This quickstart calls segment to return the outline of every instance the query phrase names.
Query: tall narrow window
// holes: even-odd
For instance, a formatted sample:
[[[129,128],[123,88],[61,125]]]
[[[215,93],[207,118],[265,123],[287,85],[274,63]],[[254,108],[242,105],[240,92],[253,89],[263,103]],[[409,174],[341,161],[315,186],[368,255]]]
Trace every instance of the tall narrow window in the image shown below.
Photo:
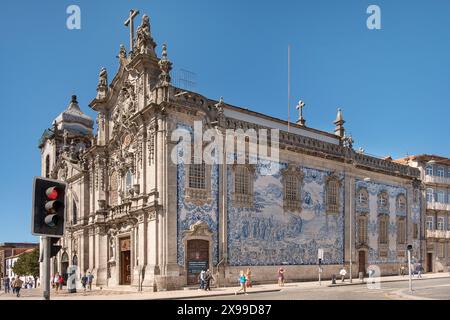
[[[234,185],[233,202],[236,207],[253,207],[253,167],[246,165],[234,165]]]
[[[434,228],[433,217],[431,216],[427,216],[426,221],[426,229],[429,230],[433,230]]]
[[[78,212],[77,205],[75,200],[73,200],[72,207],[72,222],[74,225],[77,224],[78,220]]]
[[[437,192],[437,202],[444,203],[445,201],[445,196],[444,191],[441,190]]]
[[[367,189],[365,188],[360,188],[358,191],[358,205],[362,207],[366,207],[368,206],[368,202],[369,198]]]
[[[206,188],[205,177],[205,163],[197,164],[194,163],[189,166],[189,188],[198,189],[204,189]]]
[[[401,217],[403,218],[398,218],[397,223],[397,243],[400,244],[405,244],[406,242],[406,222],[405,218]]]
[[[294,165],[289,165],[282,173],[282,179],[284,192],[283,203],[283,207],[285,211],[297,212],[301,212],[301,187],[303,176],[302,170]]]
[[[358,241],[360,245],[367,244],[367,218],[364,216],[360,216],[358,219]]]
[[[418,239],[418,232],[419,234],[418,230],[419,232],[418,228],[418,224],[417,223],[413,223],[413,239]]]
[[[126,173],[125,180],[125,194],[128,195],[130,194],[130,192],[133,188],[133,176],[130,170]]]
[[[379,217],[379,243],[382,244],[388,244],[388,233],[389,221],[389,217],[385,215],[383,215]]]
[[[45,159],[45,176],[46,178],[50,178],[50,157],[48,154]]]
[[[444,169],[443,167],[439,167],[437,170],[437,175],[438,177],[442,177],[443,179],[444,175]]]
[[[431,166],[427,166],[426,169],[426,175],[432,176],[433,174],[433,167]]]
[[[326,203],[327,213],[338,213],[339,211],[339,182],[337,178],[338,177],[330,177],[327,182],[326,187]]]
[[[444,230],[444,217],[438,217],[437,220],[437,230],[442,230],[440,231]]]
[[[433,189],[431,188],[427,188],[426,194],[427,198],[427,202],[433,202]]]

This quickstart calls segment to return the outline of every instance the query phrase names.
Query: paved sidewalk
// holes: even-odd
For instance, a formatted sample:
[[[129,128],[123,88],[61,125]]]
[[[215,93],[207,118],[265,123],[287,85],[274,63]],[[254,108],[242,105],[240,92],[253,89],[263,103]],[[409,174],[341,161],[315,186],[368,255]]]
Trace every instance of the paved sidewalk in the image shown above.
[[[51,300],[149,300],[172,299],[189,299],[213,296],[223,296],[225,300],[227,296],[234,295],[238,287],[227,287],[223,288],[212,288],[212,291],[207,292],[202,290],[190,289],[172,291],[154,292],[139,292],[111,290],[107,289],[102,290],[84,291],[80,290],[76,293],[70,294],[65,290],[57,294],[52,289],[51,296]],[[300,289],[310,289],[319,288],[318,280],[311,282],[294,282],[286,283],[282,288],[276,284],[255,285],[248,289],[249,296],[255,293],[270,292],[276,292],[281,290]],[[21,297],[17,298],[11,294],[0,293],[0,300],[42,300],[42,293],[40,289],[23,289],[21,292]],[[365,283],[356,278],[351,284],[347,278],[343,284],[339,279],[334,286],[330,280],[322,281],[320,287],[329,287],[331,291],[333,287],[353,285],[361,285]],[[386,276],[380,278],[381,282],[408,281],[408,276]],[[422,276],[423,279],[450,278],[448,273],[429,273]],[[240,296],[245,300],[247,296],[240,293]],[[413,282],[422,280],[414,277]],[[405,292],[398,292],[399,296]]]

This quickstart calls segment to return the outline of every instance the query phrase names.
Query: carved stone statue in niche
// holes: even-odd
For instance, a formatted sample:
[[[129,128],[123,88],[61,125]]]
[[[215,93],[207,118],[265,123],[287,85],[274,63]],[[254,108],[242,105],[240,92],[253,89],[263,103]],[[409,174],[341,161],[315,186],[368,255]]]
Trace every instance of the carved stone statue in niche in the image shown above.
[[[116,236],[111,234],[109,244],[110,253],[110,257],[109,261],[115,261],[116,255]]]

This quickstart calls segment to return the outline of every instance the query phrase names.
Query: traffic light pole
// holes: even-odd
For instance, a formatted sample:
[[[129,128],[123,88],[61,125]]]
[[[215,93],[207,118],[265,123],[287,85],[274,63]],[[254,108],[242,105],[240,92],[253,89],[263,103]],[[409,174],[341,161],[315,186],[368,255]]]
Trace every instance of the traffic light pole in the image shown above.
[[[42,236],[43,250],[43,273],[41,281],[41,283],[43,290],[43,296],[44,300],[50,300],[50,248],[51,242],[49,237]]]

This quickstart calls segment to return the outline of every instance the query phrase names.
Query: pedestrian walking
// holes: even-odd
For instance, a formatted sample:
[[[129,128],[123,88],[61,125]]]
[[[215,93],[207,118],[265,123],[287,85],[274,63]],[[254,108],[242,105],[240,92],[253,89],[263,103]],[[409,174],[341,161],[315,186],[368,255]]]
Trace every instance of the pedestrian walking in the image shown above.
[[[85,273],[81,278],[81,283],[83,287],[84,291],[86,291],[87,283],[88,283],[88,279]]]
[[[240,273],[240,275],[238,279],[240,287],[241,288],[237,291],[235,291],[235,295],[236,295],[240,292],[243,291],[245,295],[249,295],[248,294],[246,291],[246,282],[247,280],[243,270],[241,270]]]
[[[54,276],[52,283],[52,287],[53,285],[56,291],[56,293],[58,293],[60,288],[60,278],[63,278],[59,275],[58,271]]]
[[[91,272],[88,272],[87,279],[87,280],[89,291],[92,291],[92,285],[94,277]]]
[[[202,269],[199,275],[199,290],[205,288],[205,276],[206,270],[204,269]]]
[[[340,271],[341,279],[342,283],[343,282],[345,281],[345,277],[347,273],[347,272],[345,268],[344,266]]]
[[[246,284],[247,288],[251,288],[252,286],[251,279],[252,273],[250,268],[248,268],[246,272],[246,280],[247,278]]]
[[[5,293],[10,293],[10,278],[6,276],[3,278],[3,282],[4,288]]]
[[[21,277],[17,277],[14,281],[13,285],[15,292],[16,296],[19,297],[20,297],[20,291],[24,282],[19,278]]]
[[[15,277],[12,277],[10,283],[10,287],[13,294],[15,294],[15,289],[13,283],[14,285]]]
[[[211,271],[208,269],[205,273],[205,286],[204,290],[207,291],[211,291],[210,286],[211,282],[213,278]]]
[[[285,274],[285,272],[283,268],[279,268],[278,271],[278,285],[280,286],[284,286],[285,278],[284,272]]]
[[[401,276],[405,276],[405,267],[403,264],[400,269],[400,274]]]

